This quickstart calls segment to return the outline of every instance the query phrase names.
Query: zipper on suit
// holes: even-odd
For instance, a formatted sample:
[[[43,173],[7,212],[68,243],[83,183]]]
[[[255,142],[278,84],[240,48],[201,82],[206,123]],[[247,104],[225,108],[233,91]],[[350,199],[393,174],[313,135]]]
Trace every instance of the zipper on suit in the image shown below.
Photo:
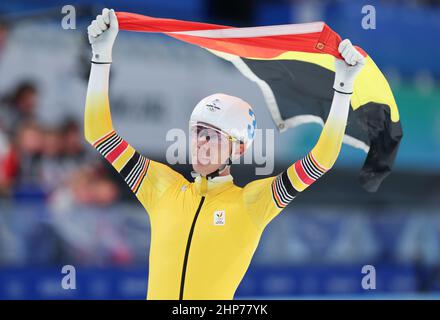
[[[205,198],[203,195],[200,201],[192,223],[186,247],[183,265],[182,272],[180,289],[179,300],[183,300],[184,290],[185,280],[187,265],[189,254],[192,238],[196,222],[199,214],[203,205]]]

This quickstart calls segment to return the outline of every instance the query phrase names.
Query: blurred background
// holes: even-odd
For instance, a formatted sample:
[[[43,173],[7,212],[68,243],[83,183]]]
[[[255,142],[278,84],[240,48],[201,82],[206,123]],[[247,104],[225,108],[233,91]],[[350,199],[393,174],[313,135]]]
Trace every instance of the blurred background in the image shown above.
[[[237,1],[213,0],[152,0],[94,1],[16,0],[0,2],[0,299],[46,299],[73,298],[96,299],[144,299],[146,295],[150,230],[147,214],[119,177],[84,140],[82,120],[91,53],[85,31],[88,24],[104,7],[154,16],[240,26],[272,25],[323,20],[339,34],[365,49],[388,78],[399,108],[404,135],[394,170],[376,194],[369,194],[361,189],[356,179],[366,155],[361,151],[344,146],[335,168],[287,207],[266,229],[252,263],[237,293],[236,298],[440,298],[440,62],[440,0],[342,1],[247,0]],[[259,88],[241,75],[232,65],[199,48],[159,35],[120,32],[114,48],[110,97],[114,125],[121,135],[145,155],[164,162],[167,148],[172,143],[165,138],[170,128],[186,129],[192,107],[203,97],[216,91],[241,96],[255,107],[259,128],[275,129]],[[312,149],[322,129],[319,125],[306,125],[275,136],[275,175]],[[60,284],[64,264],[76,267],[77,290],[63,290]],[[242,186],[255,178],[254,166],[242,165],[232,170],[236,183]],[[376,10],[376,29],[364,30],[361,25],[363,5],[373,5]],[[61,8],[68,4],[76,8],[76,29],[63,30]],[[374,265],[377,277],[375,290],[362,290],[363,265]],[[176,169],[190,179],[190,166],[176,165]]]

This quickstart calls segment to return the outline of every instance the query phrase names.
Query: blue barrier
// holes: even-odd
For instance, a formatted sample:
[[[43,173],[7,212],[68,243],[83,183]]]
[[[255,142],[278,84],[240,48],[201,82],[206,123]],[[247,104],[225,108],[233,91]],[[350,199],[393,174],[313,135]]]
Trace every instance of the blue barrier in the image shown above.
[[[377,284],[375,290],[364,290],[361,285],[363,275],[361,271],[362,266],[352,265],[350,266],[317,266],[251,267],[237,291],[236,298],[241,299],[249,297],[264,299],[271,298],[305,297],[318,295],[328,297],[335,295],[357,295],[366,299],[375,297],[373,295],[390,293],[397,294],[409,294],[417,292],[418,285],[415,268],[403,265],[380,265],[376,267]],[[61,283],[64,276],[61,272],[62,266],[47,268],[6,268],[0,269],[0,299],[146,299],[148,267],[108,268],[76,267],[76,289],[63,289]]]
[[[263,235],[252,263],[237,292],[237,298],[301,297],[314,296],[354,295],[367,298],[374,294],[411,294],[417,292],[440,292],[439,258],[440,217],[436,209],[415,209],[399,207],[387,211],[349,208],[293,207],[287,209],[271,223]],[[71,212],[57,212],[43,204],[20,205],[3,202],[0,206],[0,299],[145,299],[148,273],[149,230],[147,216],[140,206],[120,203],[106,209],[79,207],[73,208]],[[62,265],[76,265],[77,288],[73,290],[61,289]],[[363,275],[360,271],[365,264],[374,265],[376,269],[376,290],[364,290],[361,285]]]

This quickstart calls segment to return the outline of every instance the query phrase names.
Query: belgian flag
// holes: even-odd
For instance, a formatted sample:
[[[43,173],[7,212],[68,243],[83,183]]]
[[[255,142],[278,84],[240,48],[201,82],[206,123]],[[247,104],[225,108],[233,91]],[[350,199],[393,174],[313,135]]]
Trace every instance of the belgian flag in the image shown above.
[[[329,113],[333,94],[334,68],[334,59],[342,58],[337,50],[342,38],[323,22],[240,28],[170,19],[155,18],[131,13],[117,12],[120,30],[147,32],[159,32],[178,39],[204,48],[216,55],[233,63],[244,76],[257,83],[262,91],[275,124],[280,131],[306,123],[318,123],[323,125]],[[400,122],[398,108],[387,80],[371,58],[359,47],[358,49],[366,58],[366,64],[356,79],[351,102],[352,112],[350,112],[344,143],[363,150],[368,154],[360,174],[360,182],[367,191],[375,192],[383,180],[391,171],[403,133]]]

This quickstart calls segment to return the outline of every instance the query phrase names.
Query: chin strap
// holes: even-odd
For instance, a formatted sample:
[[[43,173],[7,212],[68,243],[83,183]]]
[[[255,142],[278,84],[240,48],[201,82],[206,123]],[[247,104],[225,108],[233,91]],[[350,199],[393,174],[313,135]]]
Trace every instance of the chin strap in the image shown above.
[[[211,179],[216,177],[220,175],[221,173],[232,165],[232,162],[231,157],[229,157],[226,163],[221,167],[215,171],[207,175],[206,174],[206,178],[210,178]]]
[[[234,143],[232,146],[232,151],[225,164],[218,169],[211,173],[207,175],[206,176],[207,179],[211,179],[220,176],[221,173],[232,165],[232,155],[235,154],[235,150],[236,146]]]

